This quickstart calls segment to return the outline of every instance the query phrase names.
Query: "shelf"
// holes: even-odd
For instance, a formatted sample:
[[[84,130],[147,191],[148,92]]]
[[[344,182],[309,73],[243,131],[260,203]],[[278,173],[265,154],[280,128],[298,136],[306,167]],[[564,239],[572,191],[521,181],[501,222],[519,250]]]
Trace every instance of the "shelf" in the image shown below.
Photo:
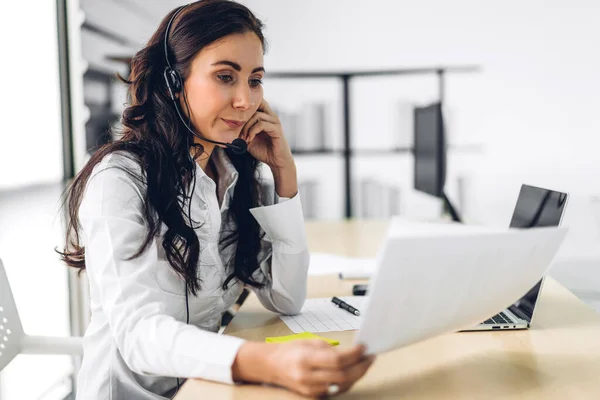
[[[405,148],[401,148],[379,149],[359,149],[351,150],[351,155],[373,155],[398,154],[404,154],[413,152],[412,148],[407,147]]]
[[[372,155],[393,154],[408,153],[412,153],[412,148],[397,148],[395,149],[364,149],[350,150],[349,153],[350,156],[359,155]],[[292,155],[344,155],[345,151],[342,149],[333,150],[329,149],[323,149],[319,150],[292,150]]]
[[[356,149],[348,151],[350,156],[365,156],[393,154],[412,154],[414,150],[412,147],[407,147],[403,148],[379,149]],[[309,150],[296,150],[292,149],[292,155],[344,155],[345,151],[340,149],[336,150],[331,149]],[[483,145],[475,144],[471,144],[467,145],[451,145],[447,146],[447,150],[453,152],[468,152],[479,153],[483,151]]]
[[[131,40],[127,37],[111,31],[104,28],[88,21],[85,21],[81,26],[81,30],[86,30],[104,38],[105,39],[117,44],[135,49],[139,47],[140,43],[135,42]]]
[[[292,149],[292,154],[295,155],[343,155],[343,150],[326,149],[310,150],[306,150]]]
[[[439,74],[447,72],[456,73],[463,73],[478,72],[482,70],[479,66],[471,65],[465,65],[461,66],[449,66],[427,67],[404,68],[400,69],[380,70],[364,70],[360,71],[356,70],[338,71],[309,71],[303,72],[283,71],[267,72],[264,77],[268,78],[323,78],[346,77],[369,76],[409,75],[428,74],[436,73]]]

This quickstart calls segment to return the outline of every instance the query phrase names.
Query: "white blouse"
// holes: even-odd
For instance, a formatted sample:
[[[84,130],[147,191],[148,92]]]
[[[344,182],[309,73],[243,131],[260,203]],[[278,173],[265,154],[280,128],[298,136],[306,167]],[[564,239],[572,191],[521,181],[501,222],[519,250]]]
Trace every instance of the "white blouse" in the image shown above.
[[[197,296],[189,295],[189,326],[186,322],[185,284],[168,263],[162,245],[162,237],[167,230],[163,223],[160,234],[138,258],[125,260],[138,250],[148,232],[142,204],[147,186],[138,178],[142,176],[140,166],[126,153],[114,153],[105,157],[94,169],[87,185],[79,212],[91,298],[91,322],[84,336],[84,359],[78,378],[77,399],[162,399],[173,394],[177,386],[176,378],[200,378],[232,384],[231,367],[243,339],[217,334],[223,313],[233,305],[243,290],[243,284],[234,279],[224,291],[222,285],[230,273],[224,265],[234,254],[235,244],[224,248],[219,242],[234,224],[227,212],[239,174],[223,150],[216,147],[212,156],[218,173],[218,185],[197,165],[197,177],[191,202],[191,214],[200,244],[198,272],[201,288]],[[283,314],[297,314],[305,301],[309,255],[299,194],[286,201],[278,200],[272,181],[260,179],[263,205],[250,210],[264,232],[259,259],[259,267],[252,277],[267,284],[263,289],[253,289],[264,306],[269,310]],[[123,171],[119,167],[127,168],[133,175]]]

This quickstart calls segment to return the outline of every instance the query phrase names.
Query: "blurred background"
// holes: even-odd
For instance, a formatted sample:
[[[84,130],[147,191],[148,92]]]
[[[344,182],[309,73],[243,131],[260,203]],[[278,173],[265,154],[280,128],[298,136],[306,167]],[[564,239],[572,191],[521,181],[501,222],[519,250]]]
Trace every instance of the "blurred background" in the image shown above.
[[[507,227],[522,182],[569,192],[571,196],[563,224],[571,229],[550,273],[594,309],[600,311],[600,112],[600,24],[600,3],[594,0],[481,2],[474,0],[369,0],[305,0],[299,1],[243,0],[265,24],[269,48],[265,58],[264,94],[280,118],[295,154],[305,217],[314,220],[340,220],[346,218],[387,218],[393,215],[426,220],[449,218],[442,198],[444,193],[466,223]],[[26,333],[44,335],[82,335],[86,325],[86,285],[58,261],[54,248],[63,244],[59,199],[66,181],[77,173],[94,149],[112,139],[108,129],[117,126],[126,102],[124,85],[114,78],[116,72],[127,77],[129,58],[143,46],[167,12],[185,2],[174,0],[35,0],[26,2],[10,1],[0,3],[0,25],[2,88],[0,160],[0,251]],[[71,373],[78,366],[67,356],[19,356],[0,373],[0,400],[71,398]],[[415,179],[415,138],[419,139],[415,118],[435,119],[442,115],[443,126],[437,125],[438,166],[445,165],[443,192],[417,190]]]

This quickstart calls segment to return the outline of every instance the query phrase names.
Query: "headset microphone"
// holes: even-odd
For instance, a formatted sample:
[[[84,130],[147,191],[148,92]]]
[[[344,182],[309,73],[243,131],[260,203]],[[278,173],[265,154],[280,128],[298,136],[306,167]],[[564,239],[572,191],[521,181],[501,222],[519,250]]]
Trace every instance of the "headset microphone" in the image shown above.
[[[237,138],[232,141],[230,148],[234,154],[240,155],[245,153],[247,150],[247,142],[241,138]]]
[[[243,139],[237,138],[230,143],[215,141],[204,137],[191,128],[182,116],[177,103],[176,93],[183,92],[183,84],[180,73],[170,65],[168,54],[168,37],[171,25],[176,16],[187,6],[184,5],[174,13],[169,22],[166,29],[164,43],[164,51],[166,63],[167,65],[164,71],[163,75],[171,100],[172,100],[178,115],[185,127],[195,136],[202,140],[215,144],[224,146],[230,149],[234,154],[239,155],[246,153],[247,149],[247,144]]]

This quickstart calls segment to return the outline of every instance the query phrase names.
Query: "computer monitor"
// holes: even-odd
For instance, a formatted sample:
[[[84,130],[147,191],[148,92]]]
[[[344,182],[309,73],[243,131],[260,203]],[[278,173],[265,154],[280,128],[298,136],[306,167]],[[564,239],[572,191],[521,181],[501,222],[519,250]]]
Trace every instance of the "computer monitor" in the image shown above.
[[[416,107],[414,111],[414,185],[415,189],[439,198],[443,198],[443,192],[445,181],[446,166],[444,128],[442,112],[440,103],[435,103],[425,107]]]
[[[414,111],[414,188],[419,191],[423,192],[442,199],[446,208],[454,221],[460,222],[461,220],[458,214],[445,194],[444,189],[446,177],[446,147],[444,123],[441,103],[438,102],[424,107],[416,107]]]

